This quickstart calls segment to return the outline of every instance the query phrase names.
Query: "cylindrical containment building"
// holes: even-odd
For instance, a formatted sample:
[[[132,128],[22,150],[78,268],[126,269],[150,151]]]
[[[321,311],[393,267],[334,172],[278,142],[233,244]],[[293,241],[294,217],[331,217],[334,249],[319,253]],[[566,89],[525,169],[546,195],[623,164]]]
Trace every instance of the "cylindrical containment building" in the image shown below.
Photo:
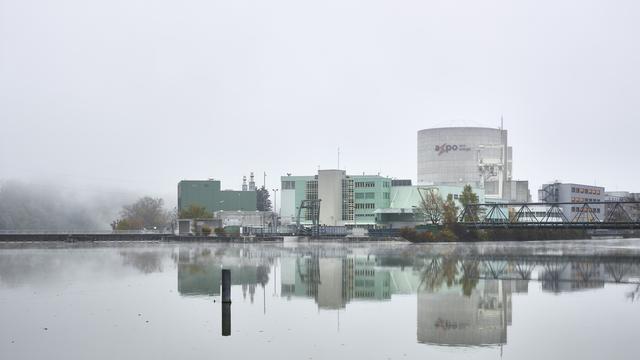
[[[476,187],[485,189],[485,195],[501,197],[504,183],[511,178],[511,149],[507,144],[507,131],[502,129],[478,127],[444,127],[419,130],[417,138],[417,179],[419,185],[464,185],[469,184]]]

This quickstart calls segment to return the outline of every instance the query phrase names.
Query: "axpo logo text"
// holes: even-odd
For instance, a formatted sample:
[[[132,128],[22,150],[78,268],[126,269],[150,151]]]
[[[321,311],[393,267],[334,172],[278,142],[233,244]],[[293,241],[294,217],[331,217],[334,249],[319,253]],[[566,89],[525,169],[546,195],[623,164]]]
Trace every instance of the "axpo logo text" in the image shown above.
[[[471,149],[465,145],[452,145],[444,143],[441,145],[436,145],[435,147],[435,151],[438,152],[438,155],[442,155],[443,153],[447,153],[451,151],[468,151]]]

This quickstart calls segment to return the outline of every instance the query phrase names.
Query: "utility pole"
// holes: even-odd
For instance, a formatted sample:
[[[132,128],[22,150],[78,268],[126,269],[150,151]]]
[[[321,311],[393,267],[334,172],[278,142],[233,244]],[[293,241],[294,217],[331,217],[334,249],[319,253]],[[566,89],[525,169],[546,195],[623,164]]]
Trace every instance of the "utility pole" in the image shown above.
[[[277,193],[278,189],[272,189],[272,190],[274,194],[274,206],[273,211],[275,215],[274,225],[274,229],[277,231],[278,212],[277,211]]]

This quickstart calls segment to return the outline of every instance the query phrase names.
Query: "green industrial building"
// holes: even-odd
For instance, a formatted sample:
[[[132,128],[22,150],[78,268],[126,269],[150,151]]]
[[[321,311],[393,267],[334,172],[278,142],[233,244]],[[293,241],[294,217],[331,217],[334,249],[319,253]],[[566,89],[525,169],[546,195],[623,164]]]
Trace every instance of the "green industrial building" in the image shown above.
[[[243,191],[221,190],[221,181],[210,179],[208,180],[183,180],[178,183],[178,210],[181,211],[188,208],[193,205],[205,207],[207,211],[214,213],[220,211],[257,211],[257,193],[253,190]]]

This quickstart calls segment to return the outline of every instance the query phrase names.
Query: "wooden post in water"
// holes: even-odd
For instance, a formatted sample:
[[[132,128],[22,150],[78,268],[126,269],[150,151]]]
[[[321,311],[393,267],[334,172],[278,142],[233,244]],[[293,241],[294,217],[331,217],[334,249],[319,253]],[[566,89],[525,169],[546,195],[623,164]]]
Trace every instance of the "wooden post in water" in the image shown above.
[[[229,269],[222,269],[222,303],[225,304],[230,304],[231,302],[231,274]]]
[[[228,303],[222,303],[222,336],[230,336],[231,334],[231,304],[230,302]]]

